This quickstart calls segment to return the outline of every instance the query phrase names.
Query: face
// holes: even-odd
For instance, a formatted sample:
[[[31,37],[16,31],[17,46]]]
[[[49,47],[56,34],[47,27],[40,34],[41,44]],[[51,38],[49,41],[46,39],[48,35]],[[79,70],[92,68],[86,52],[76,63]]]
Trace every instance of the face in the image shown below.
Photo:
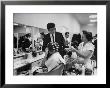
[[[65,37],[68,38],[69,36],[69,34],[66,34]]]
[[[51,28],[48,30],[50,34],[54,34],[56,30],[56,28]]]
[[[82,40],[83,42],[87,41],[87,39],[85,35],[83,33],[82,36]]]

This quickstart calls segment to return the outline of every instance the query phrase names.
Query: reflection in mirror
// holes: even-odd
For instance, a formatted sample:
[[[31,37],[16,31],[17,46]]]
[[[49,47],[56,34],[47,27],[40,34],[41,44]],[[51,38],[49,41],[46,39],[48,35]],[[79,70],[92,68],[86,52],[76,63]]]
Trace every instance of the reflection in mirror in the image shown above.
[[[41,52],[42,50],[43,42],[42,38],[43,40],[42,34],[39,33],[45,33],[46,32],[45,29],[40,28],[27,25],[16,23],[14,23],[13,28],[14,28],[13,33],[14,31],[14,37],[13,35],[14,43],[13,41],[14,45],[14,53],[15,57],[17,53],[18,54],[27,53],[34,51],[32,52]],[[16,50],[16,53],[15,52]]]
[[[36,63],[40,66],[43,58],[44,58],[45,53],[43,52],[42,51],[43,41],[43,37],[42,32],[45,32],[45,29],[43,29],[36,27],[26,25],[22,24],[14,23],[13,28],[14,28],[13,31],[13,41],[14,45],[13,43],[14,60],[14,64],[13,68],[14,66],[13,73],[15,75],[21,75],[23,74],[28,75],[32,72],[29,72],[33,69],[30,69],[36,67]],[[37,62],[38,59],[41,60],[40,62]],[[40,57],[38,56],[41,55]],[[34,64],[35,61],[35,66]]]

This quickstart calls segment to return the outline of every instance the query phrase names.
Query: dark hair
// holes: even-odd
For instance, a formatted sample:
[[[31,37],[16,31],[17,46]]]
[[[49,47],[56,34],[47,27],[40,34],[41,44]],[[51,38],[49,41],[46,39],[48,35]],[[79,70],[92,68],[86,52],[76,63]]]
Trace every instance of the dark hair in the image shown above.
[[[27,38],[31,37],[31,34],[29,33],[25,35]]]
[[[65,35],[69,34],[69,32],[65,32]]]
[[[92,34],[92,32],[88,32],[84,30],[83,33],[89,42],[90,41],[93,39]]]
[[[44,32],[39,33],[44,36],[45,35]]]
[[[47,29],[54,28],[55,26],[55,24],[53,23],[48,23],[47,25]]]
[[[47,46],[49,50],[50,52],[51,50],[51,52],[55,50],[56,51],[60,50],[59,49],[59,47],[58,43],[54,43],[54,44],[50,42],[50,43],[47,44]]]

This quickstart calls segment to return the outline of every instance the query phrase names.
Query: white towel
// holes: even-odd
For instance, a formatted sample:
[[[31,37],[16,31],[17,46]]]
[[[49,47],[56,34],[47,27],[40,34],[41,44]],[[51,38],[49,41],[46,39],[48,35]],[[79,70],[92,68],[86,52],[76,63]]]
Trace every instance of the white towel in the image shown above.
[[[50,71],[61,63],[67,64],[66,63],[65,61],[59,53],[60,52],[57,52],[55,53],[49,57],[49,58],[45,63],[46,67],[47,65],[48,71],[49,72]]]

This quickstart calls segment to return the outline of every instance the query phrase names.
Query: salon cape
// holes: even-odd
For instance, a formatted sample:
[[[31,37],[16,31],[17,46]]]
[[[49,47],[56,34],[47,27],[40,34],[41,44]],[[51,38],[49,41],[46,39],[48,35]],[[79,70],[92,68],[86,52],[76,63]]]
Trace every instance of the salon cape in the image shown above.
[[[57,52],[55,53],[49,57],[49,58],[45,63],[46,67],[47,65],[48,71],[48,72],[52,70],[52,69],[56,67],[61,63],[66,64],[66,62],[65,61],[59,53],[60,52]]]

